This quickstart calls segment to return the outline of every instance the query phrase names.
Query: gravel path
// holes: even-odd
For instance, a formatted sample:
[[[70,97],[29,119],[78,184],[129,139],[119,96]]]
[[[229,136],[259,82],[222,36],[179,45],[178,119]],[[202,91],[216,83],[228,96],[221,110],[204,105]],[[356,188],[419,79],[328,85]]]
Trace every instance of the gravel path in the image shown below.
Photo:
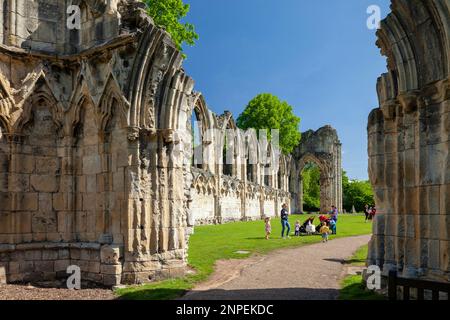
[[[111,290],[103,289],[92,289],[74,290],[51,288],[45,288],[23,285],[13,285],[10,284],[6,285],[0,285],[0,300],[108,300],[115,299],[116,297]]]
[[[205,299],[218,300],[228,300],[232,299],[241,300],[300,300],[317,299],[324,300],[337,299],[339,292],[339,280],[343,277],[344,267],[341,263],[349,257],[361,246],[369,242],[370,235],[331,240],[327,243],[315,244],[292,249],[284,249],[275,251],[265,256],[256,256],[243,260],[232,260],[218,261],[215,272],[207,282],[201,284],[182,298],[184,300],[201,300]],[[111,290],[103,289],[95,289],[73,290],[50,288],[44,288],[22,285],[0,285],[0,300],[109,300],[117,298]]]
[[[342,262],[353,255],[358,248],[369,242],[370,235],[336,239],[325,243],[314,244],[292,249],[284,249],[273,252],[258,260],[254,260],[238,272],[230,271],[230,278],[227,282],[223,281],[219,287],[214,287],[202,285],[185,295],[182,300],[202,300],[206,299],[213,300],[334,300],[338,298],[340,286],[339,282],[345,274],[345,269]]]

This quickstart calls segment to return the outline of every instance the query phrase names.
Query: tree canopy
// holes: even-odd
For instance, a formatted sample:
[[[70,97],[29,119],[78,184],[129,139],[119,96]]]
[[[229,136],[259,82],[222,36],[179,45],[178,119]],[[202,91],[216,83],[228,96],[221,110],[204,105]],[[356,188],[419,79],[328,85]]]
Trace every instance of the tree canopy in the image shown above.
[[[357,212],[363,212],[365,205],[373,206],[375,204],[374,200],[374,196],[373,192],[372,187],[369,181],[351,180],[349,179],[344,170],[343,175],[343,205],[346,211],[349,213],[354,205]]]
[[[147,11],[150,17],[152,17],[156,25],[165,29],[170,34],[178,49],[182,50],[183,43],[185,43],[192,46],[199,37],[195,31],[195,27],[189,23],[182,23],[181,19],[187,15],[190,9],[189,5],[183,3],[183,0],[142,0],[147,6]]]
[[[269,93],[264,93],[258,95],[249,102],[245,110],[239,116],[237,120],[237,126],[242,129],[246,130],[252,128],[258,130],[266,128],[268,139],[271,139],[271,129],[279,129],[279,139],[280,147],[283,153],[290,154],[299,143],[301,136],[299,129],[300,119],[293,112],[293,108],[288,103]]]

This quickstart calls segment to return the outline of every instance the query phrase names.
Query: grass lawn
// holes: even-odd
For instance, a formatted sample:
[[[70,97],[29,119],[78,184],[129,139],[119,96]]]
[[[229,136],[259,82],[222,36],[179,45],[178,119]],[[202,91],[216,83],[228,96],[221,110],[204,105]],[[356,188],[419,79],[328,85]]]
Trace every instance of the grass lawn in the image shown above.
[[[341,285],[341,289],[339,299],[342,300],[387,300],[384,296],[369,290],[365,286],[362,282],[362,275],[349,275],[342,280]],[[357,252],[346,262],[354,266],[365,266],[365,262],[368,252],[368,244],[358,249]]]
[[[321,236],[307,236],[295,237],[291,235],[291,239],[281,239],[281,224],[278,218],[273,218],[272,223],[272,238],[268,241],[264,239],[264,221],[239,222],[220,225],[202,226],[195,227],[195,234],[190,237],[188,256],[189,265],[196,270],[196,274],[177,279],[173,279],[139,286],[132,286],[117,290],[116,294],[121,298],[126,299],[164,300],[177,298],[200,282],[206,280],[214,270],[214,265],[217,260],[243,258],[253,254],[263,254],[276,249],[293,247],[320,242]],[[348,215],[340,214],[337,226],[337,235],[331,235],[329,239],[367,234],[371,233],[371,224],[364,222],[363,215]],[[296,220],[305,221],[308,215],[290,216],[292,232]],[[248,251],[250,254],[239,254],[235,251]],[[316,219],[315,224],[318,224],[318,219]]]

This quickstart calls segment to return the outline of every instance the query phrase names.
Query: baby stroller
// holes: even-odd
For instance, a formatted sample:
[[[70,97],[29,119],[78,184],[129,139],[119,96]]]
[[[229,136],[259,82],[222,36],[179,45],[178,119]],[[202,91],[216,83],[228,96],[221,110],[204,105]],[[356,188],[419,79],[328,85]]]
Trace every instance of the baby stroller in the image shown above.
[[[306,233],[309,235],[316,233],[316,227],[311,223],[313,222],[309,222],[307,226],[306,227]]]
[[[310,217],[304,222],[300,228],[300,233],[307,234],[311,233],[308,230],[312,229],[308,226],[312,225],[315,218],[314,217]]]

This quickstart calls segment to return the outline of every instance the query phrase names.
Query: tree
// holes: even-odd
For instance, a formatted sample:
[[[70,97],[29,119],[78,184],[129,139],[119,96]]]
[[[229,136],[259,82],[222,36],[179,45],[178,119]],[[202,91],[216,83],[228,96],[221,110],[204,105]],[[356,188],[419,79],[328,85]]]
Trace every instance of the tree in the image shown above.
[[[308,163],[302,172],[303,190],[303,210],[308,211],[306,212],[313,211],[320,211],[320,170],[318,166],[312,163]]]
[[[363,212],[365,205],[373,206],[375,204],[374,200],[374,196],[373,192],[372,187],[369,181],[351,180],[347,177],[345,170],[343,173],[343,204],[348,213],[352,210],[353,204],[357,212]]]
[[[249,102],[245,110],[240,115],[237,120],[237,126],[242,129],[246,130],[252,128],[257,130],[264,129],[268,130],[267,135],[268,139],[271,139],[271,129],[279,129],[279,139],[280,147],[283,153],[290,154],[299,143],[301,136],[299,130],[300,118],[293,113],[293,108],[286,102],[282,101],[277,97],[268,93],[264,93],[258,95]]]
[[[185,43],[192,46],[199,37],[195,31],[195,27],[189,23],[182,23],[179,21],[188,14],[190,7],[188,4],[184,4],[182,0],[143,0],[147,7],[147,11],[150,17],[152,17],[156,25],[165,29],[171,36],[178,49],[182,50],[183,43]]]

